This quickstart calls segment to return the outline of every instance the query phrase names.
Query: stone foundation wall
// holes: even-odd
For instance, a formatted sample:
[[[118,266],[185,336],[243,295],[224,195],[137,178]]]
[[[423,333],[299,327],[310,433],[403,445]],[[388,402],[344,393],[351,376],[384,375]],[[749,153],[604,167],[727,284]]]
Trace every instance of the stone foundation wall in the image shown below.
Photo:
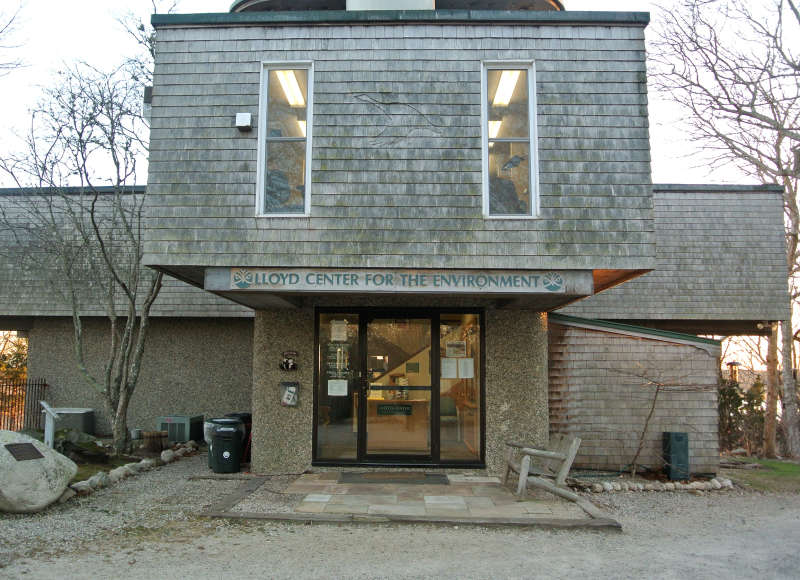
[[[574,465],[578,467],[613,470],[624,469],[633,459],[646,418],[652,404],[655,388],[648,380],[670,385],[660,392],[638,464],[655,468],[662,467],[662,431],[688,432],[689,441],[690,471],[694,473],[716,473],[718,468],[717,393],[718,359],[716,355],[695,346],[564,325],[550,322],[549,375],[550,432],[581,437],[583,441]]]

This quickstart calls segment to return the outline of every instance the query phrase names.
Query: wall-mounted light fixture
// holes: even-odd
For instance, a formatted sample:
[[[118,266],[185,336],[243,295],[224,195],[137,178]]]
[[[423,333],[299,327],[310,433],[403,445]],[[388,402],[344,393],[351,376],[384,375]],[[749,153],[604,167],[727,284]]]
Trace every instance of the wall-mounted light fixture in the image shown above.
[[[249,132],[252,128],[252,113],[237,113],[235,119],[235,125],[238,130],[242,132]]]

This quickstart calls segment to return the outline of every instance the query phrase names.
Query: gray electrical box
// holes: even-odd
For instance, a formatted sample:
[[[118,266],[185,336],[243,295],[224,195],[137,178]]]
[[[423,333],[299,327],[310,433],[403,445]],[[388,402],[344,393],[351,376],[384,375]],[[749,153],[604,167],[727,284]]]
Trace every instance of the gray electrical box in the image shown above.
[[[203,440],[203,429],[204,415],[194,416],[171,415],[157,418],[156,425],[156,430],[168,432],[168,440],[170,443],[179,442],[185,442],[192,440],[199,442]]]

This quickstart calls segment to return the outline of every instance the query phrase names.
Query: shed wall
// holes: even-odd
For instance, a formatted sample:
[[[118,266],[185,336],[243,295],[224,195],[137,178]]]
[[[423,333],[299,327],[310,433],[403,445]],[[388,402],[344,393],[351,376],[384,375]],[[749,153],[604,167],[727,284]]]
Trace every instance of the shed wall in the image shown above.
[[[660,392],[638,464],[657,469],[661,467],[662,431],[688,432],[689,441],[690,469],[692,473],[716,473],[719,464],[717,393],[719,359],[704,350],[691,346],[586,329],[551,322],[549,350],[549,404],[551,432],[581,437],[582,443],[574,465],[578,468],[624,470],[634,457],[656,389],[648,381],[669,385]]]

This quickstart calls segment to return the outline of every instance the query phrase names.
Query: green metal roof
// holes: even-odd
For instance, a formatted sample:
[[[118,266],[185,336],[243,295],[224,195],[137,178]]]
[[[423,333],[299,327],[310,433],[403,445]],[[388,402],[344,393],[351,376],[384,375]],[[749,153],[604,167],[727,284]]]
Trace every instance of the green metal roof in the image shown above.
[[[558,323],[570,324],[603,328],[614,330],[625,333],[634,333],[640,335],[647,335],[663,339],[672,339],[683,342],[690,342],[721,347],[721,341],[699,337],[695,335],[662,330],[645,327],[614,322],[604,320],[583,318],[554,313],[548,315],[550,321]]]
[[[154,27],[185,26],[213,26],[278,25],[323,25],[353,23],[402,23],[411,22],[434,23],[439,22],[528,24],[575,25],[612,25],[647,26],[651,16],[646,12],[541,11],[452,10],[408,11],[334,11],[328,10],[302,11],[275,11],[231,13],[169,14],[153,14],[150,21]]]

